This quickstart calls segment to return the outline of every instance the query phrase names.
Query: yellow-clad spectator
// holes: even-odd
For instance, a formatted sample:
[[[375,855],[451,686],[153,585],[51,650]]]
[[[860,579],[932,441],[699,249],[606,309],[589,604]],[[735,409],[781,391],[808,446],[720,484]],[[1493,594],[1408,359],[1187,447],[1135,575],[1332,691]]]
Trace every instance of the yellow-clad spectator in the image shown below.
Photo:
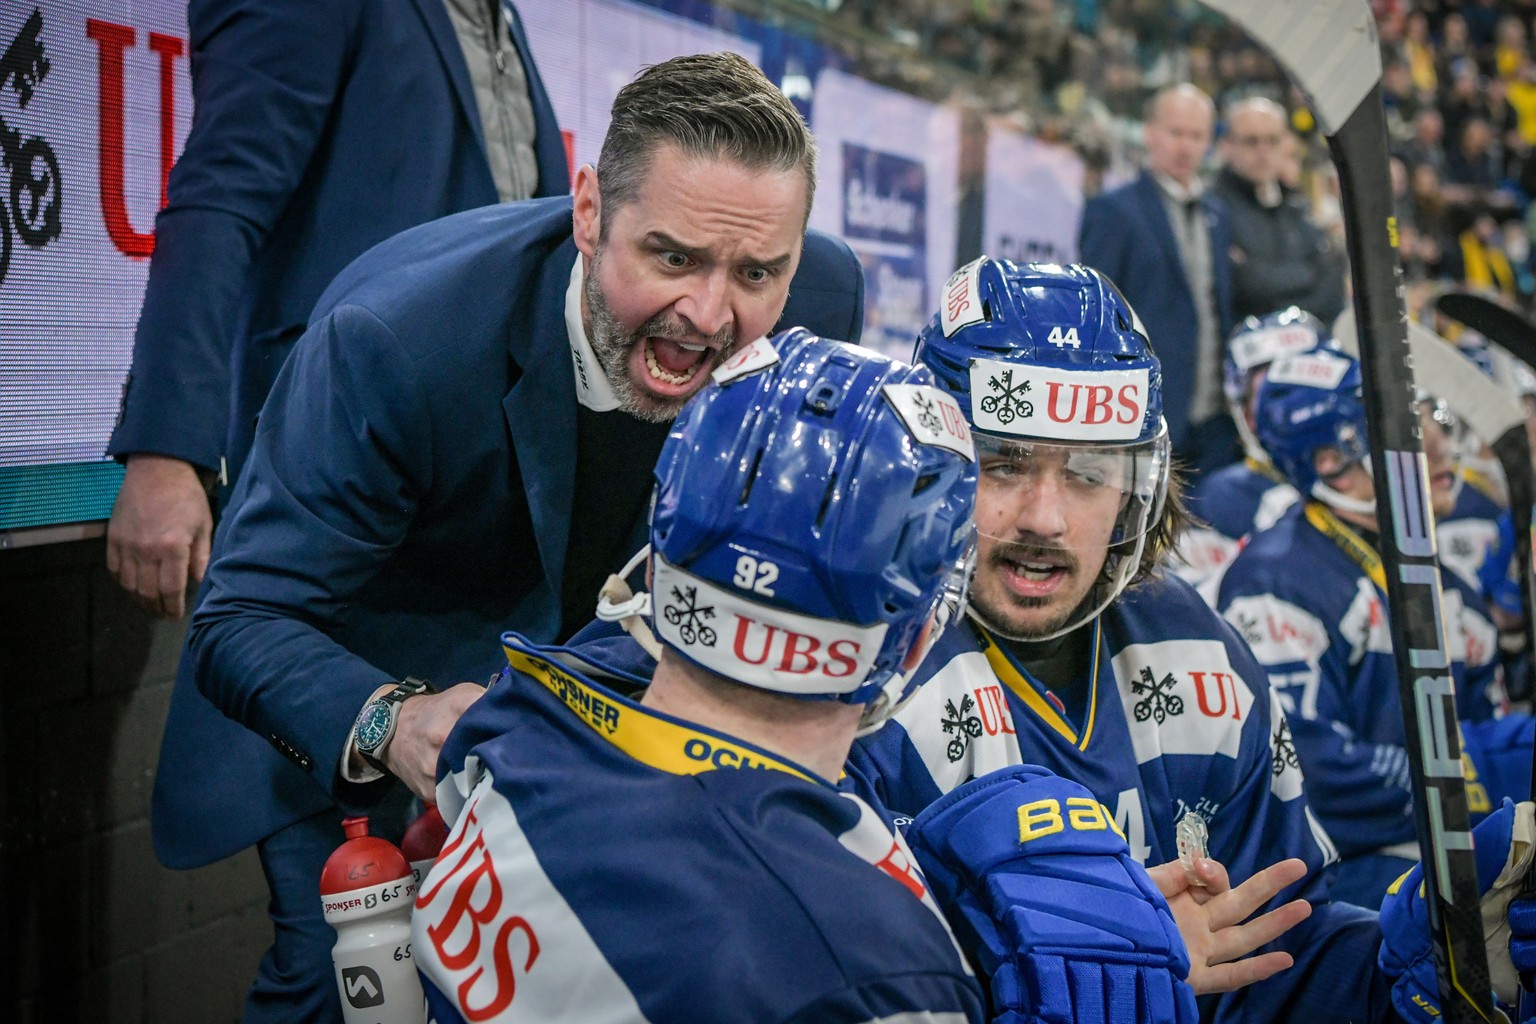
[[[1513,79],[1509,84],[1506,98],[1517,114],[1519,135],[1528,145],[1536,146],[1536,62],[1526,55],[1521,61]]]

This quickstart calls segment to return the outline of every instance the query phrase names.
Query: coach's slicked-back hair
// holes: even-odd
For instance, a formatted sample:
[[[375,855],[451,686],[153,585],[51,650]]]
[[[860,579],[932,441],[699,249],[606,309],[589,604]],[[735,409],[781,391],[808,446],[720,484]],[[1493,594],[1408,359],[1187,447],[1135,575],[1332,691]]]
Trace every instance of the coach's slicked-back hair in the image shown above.
[[[657,145],[666,141],[690,156],[725,158],[753,170],[803,171],[806,182],[806,214],[808,218],[816,181],[816,145],[807,125],[786,96],[754,65],[734,53],[724,52],[677,57],[644,69],[616,98],[597,168],[604,234],[612,211],[635,198]]]

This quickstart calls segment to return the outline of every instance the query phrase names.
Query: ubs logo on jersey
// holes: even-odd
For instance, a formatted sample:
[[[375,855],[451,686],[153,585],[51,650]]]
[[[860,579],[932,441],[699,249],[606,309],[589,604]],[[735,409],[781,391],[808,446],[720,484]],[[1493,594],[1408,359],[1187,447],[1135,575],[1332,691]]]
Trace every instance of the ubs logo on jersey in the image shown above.
[[[678,635],[685,645],[692,646],[697,642],[710,647],[715,645],[717,638],[716,631],[704,622],[715,617],[715,609],[711,606],[699,607],[696,587],[672,587],[673,601],[665,606],[663,612],[666,621],[677,628]]]
[[[453,988],[457,1003],[471,1020],[487,1020],[506,1011],[513,1004],[520,981],[526,981],[541,953],[540,939],[529,921],[505,904],[505,890],[491,849],[517,849],[515,845],[488,841],[480,814],[480,798],[469,804],[427,879],[427,888],[418,891],[415,905],[417,919],[423,921],[432,956],[443,971],[434,972],[434,981],[444,988]]]
[[[959,761],[963,757],[971,739],[981,737],[983,730],[981,719],[969,713],[976,707],[970,694],[963,694],[958,709],[953,700],[946,700],[946,717],[940,722],[942,731],[953,736],[946,748],[946,755],[951,762]]]
[[[1236,756],[1255,697],[1251,689],[1231,667],[1225,646],[1221,641],[1192,639],[1127,646],[1113,658],[1118,690],[1139,764],[1169,753]]]
[[[1132,692],[1143,698],[1136,703],[1133,714],[1136,722],[1146,722],[1149,718],[1161,726],[1166,717],[1181,715],[1185,712],[1182,698],[1170,692],[1178,683],[1171,673],[1158,680],[1149,666],[1143,666],[1140,671],[1140,678],[1131,682]]]
[[[1301,795],[1303,786],[1301,765],[1292,734],[1278,695],[1275,690],[1271,690],[1271,720],[1270,739],[1271,763],[1271,793],[1280,800],[1292,800]]]
[[[1313,663],[1329,646],[1328,633],[1321,620],[1299,607],[1269,595],[1239,597],[1230,603],[1223,616],[1239,631],[1261,665],[1272,666],[1299,661]]]

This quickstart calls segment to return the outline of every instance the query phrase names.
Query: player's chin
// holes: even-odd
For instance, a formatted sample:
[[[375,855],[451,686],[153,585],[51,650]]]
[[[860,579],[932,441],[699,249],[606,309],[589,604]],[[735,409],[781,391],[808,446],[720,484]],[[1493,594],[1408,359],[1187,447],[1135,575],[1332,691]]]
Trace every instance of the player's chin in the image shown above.
[[[971,595],[971,601],[983,620],[999,632],[1012,639],[1027,641],[1049,636],[1061,629],[1071,611],[1071,607],[1051,597],[1025,597],[1007,592],[999,586],[1000,593],[992,593],[989,587],[975,586]]]

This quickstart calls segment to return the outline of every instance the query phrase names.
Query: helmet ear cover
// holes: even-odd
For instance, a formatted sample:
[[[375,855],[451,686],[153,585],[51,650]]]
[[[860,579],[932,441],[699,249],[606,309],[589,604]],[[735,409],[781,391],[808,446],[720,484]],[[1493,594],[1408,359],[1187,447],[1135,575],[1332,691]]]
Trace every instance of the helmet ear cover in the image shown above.
[[[821,339],[798,327],[739,351],[680,414],[658,460],[651,528],[656,633],[680,657],[734,681],[793,696],[892,707],[907,695],[905,662],[955,586],[954,578],[972,546],[976,463],[970,433],[952,398],[933,386],[931,374],[867,350]]]

